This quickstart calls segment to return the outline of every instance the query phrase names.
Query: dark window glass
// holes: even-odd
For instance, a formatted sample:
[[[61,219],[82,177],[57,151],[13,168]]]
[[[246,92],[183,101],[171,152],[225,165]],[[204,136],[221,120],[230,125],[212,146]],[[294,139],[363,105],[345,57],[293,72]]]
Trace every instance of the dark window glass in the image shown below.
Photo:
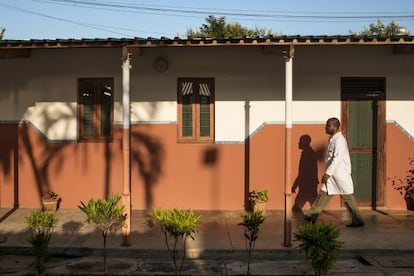
[[[78,114],[79,118],[78,122],[79,126],[79,140],[105,140],[110,139],[112,135],[113,107],[113,79],[79,79]]]
[[[214,137],[214,79],[178,79],[178,99],[179,119],[178,126],[180,135],[179,138],[180,141],[209,142],[213,141]]]

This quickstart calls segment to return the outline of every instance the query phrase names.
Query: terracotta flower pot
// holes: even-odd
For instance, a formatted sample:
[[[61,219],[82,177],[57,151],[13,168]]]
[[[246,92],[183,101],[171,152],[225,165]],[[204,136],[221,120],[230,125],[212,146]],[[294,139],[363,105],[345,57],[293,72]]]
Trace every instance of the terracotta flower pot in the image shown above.
[[[258,211],[262,211],[263,214],[265,214],[266,209],[266,205],[267,203],[266,202],[256,201],[252,201],[250,202],[251,206],[251,210],[254,212]]]
[[[48,212],[56,212],[58,210],[60,201],[61,199],[59,198],[57,199],[52,199],[42,200],[42,210]]]

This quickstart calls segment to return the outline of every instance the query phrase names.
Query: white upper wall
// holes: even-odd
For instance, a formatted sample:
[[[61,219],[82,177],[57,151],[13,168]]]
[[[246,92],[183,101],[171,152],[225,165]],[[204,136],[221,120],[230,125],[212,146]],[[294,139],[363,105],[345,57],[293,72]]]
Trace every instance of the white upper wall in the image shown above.
[[[267,55],[262,53],[262,48],[253,46],[219,47],[172,47],[144,48],[142,55],[132,55],[131,81],[132,121],[139,123],[175,123],[177,119],[177,77],[211,77],[215,79],[216,120],[216,141],[239,142],[266,123],[284,123],[284,89],[285,85],[284,58],[280,55]],[[121,94],[121,49],[86,48],[78,49],[32,50],[30,58],[10,59],[0,59],[0,121],[14,121],[29,120],[50,139],[76,139],[77,134],[76,119],[77,85],[78,78],[97,77],[114,77],[115,122],[122,121]],[[342,46],[297,46],[293,63],[293,123],[324,123],[327,117],[340,116],[340,77],[386,77],[387,110],[386,119],[397,122],[414,137],[414,127],[411,120],[414,116],[413,72],[414,55],[394,55],[390,46],[371,47],[367,46],[346,47]],[[159,73],[154,68],[154,61],[159,57],[167,58],[169,66],[167,72]],[[249,109],[244,106],[248,103]]]

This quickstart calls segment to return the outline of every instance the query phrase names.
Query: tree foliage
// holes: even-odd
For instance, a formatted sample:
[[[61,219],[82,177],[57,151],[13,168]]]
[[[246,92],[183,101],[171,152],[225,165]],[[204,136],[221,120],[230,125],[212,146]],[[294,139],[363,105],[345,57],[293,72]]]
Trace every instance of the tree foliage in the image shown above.
[[[112,194],[109,198],[104,200],[100,199],[90,199],[87,204],[81,203],[79,207],[87,216],[86,223],[94,223],[103,236],[106,237],[109,231],[119,229],[123,224],[124,217],[123,215],[125,206],[118,206],[118,202],[120,201],[120,196],[116,194]]]
[[[5,28],[0,28],[0,40],[3,39],[3,36],[6,30]]]
[[[32,234],[30,240],[29,240],[33,247],[33,253],[35,257],[34,265],[37,271],[42,276],[46,269],[46,265],[49,259],[49,253],[48,248],[52,233],[54,228],[57,224],[58,220],[57,216],[53,213],[49,213],[42,210],[37,210],[32,212],[31,212],[29,216],[24,219],[26,219],[26,223],[31,230]]]
[[[387,25],[386,25],[380,20],[378,20],[376,24],[372,23],[367,27],[365,27],[362,31],[356,32],[354,32],[350,30],[350,33],[354,35],[367,36],[372,36],[385,37],[399,35],[409,35],[409,32],[407,28],[398,24],[394,21],[392,21]]]
[[[257,28],[259,27],[251,28],[243,27],[240,23],[236,22],[226,22],[225,16],[217,17],[210,15],[205,19],[206,23],[199,27],[198,31],[191,28],[188,29],[186,34],[188,38],[220,38],[237,37],[262,36],[273,35],[272,30],[268,30],[264,28]]]
[[[151,214],[155,222],[158,223],[164,235],[165,242],[169,253],[173,261],[175,269],[177,275],[181,274],[186,256],[186,242],[188,238],[194,239],[194,235],[198,230],[200,220],[200,216],[196,216],[192,210],[182,210],[174,208],[168,210],[164,210],[160,208],[153,209]],[[177,246],[180,239],[183,241],[183,253],[180,266],[177,262],[178,254]],[[169,235],[173,240],[173,244],[171,248],[168,238]]]
[[[340,232],[336,226],[328,224],[306,224],[299,226],[294,234],[295,239],[300,242],[297,248],[301,251],[305,252],[306,256],[306,259],[310,260],[312,268],[315,272],[315,275],[321,275],[333,268],[336,262],[336,255],[340,249],[344,246],[343,242],[339,240]]]
[[[265,218],[262,211],[258,210],[260,211],[251,212],[247,212],[241,215],[242,222],[239,223],[239,225],[244,226],[244,235],[247,241],[248,241],[247,248],[248,255],[247,264],[247,275],[250,275],[250,264],[252,259],[252,255],[254,251],[255,247],[256,241],[258,238],[259,229],[260,225],[264,222]],[[266,194],[267,196],[267,191]]]
[[[107,236],[110,231],[115,231],[120,228],[124,225],[125,218],[124,213],[125,206],[117,206],[121,198],[119,195],[113,193],[108,199],[90,199],[87,204],[81,202],[81,205],[78,206],[81,211],[85,213],[87,217],[86,222],[90,224],[90,223],[94,223],[99,231],[101,232],[103,238],[104,258],[104,265],[105,275],[107,272],[106,243]]]

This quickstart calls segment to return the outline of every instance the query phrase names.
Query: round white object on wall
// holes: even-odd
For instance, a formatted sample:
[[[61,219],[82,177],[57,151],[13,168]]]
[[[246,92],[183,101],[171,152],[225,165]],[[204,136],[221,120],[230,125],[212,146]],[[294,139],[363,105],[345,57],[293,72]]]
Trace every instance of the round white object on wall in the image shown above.
[[[161,58],[157,58],[154,62],[154,69],[158,72],[163,73],[161,72],[166,72],[168,69],[168,62],[166,58],[160,57]]]

